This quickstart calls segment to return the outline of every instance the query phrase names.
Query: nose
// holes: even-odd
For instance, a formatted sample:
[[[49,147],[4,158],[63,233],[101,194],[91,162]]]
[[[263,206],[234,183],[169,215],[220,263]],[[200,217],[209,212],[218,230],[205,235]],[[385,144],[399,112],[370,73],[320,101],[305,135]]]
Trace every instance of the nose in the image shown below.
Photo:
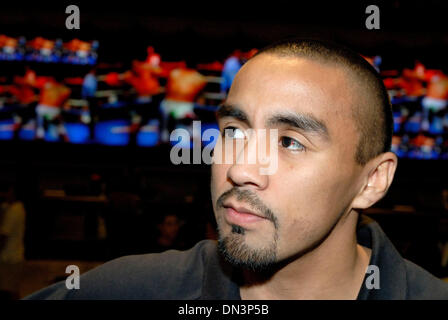
[[[227,177],[233,185],[241,187],[246,186],[260,190],[267,188],[269,180],[269,176],[260,174],[261,170],[260,169],[261,165],[257,155],[257,138],[251,138],[246,141],[241,149],[236,151],[236,156],[232,159],[234,160],[227,171]],[[250,158],[256,161],[249,161]]]

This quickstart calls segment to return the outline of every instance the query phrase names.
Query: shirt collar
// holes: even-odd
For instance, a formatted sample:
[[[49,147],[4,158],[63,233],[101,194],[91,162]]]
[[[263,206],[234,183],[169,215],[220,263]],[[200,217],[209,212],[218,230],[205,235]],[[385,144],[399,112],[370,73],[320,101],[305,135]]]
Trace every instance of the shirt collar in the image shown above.
[[[366,281],[370,274],[366,274],[365,278],[357,299],[360,300],[398,300],[405,299],[407,294],[407,286],[406,269],[404,260],[400,255],[377,222],[370,218],[361,214],[358,221],[357,234],[358,243],[372,250],[369,265],[373,265],[378,267],[380,280],[379,289],[368,289],[366,286]]]

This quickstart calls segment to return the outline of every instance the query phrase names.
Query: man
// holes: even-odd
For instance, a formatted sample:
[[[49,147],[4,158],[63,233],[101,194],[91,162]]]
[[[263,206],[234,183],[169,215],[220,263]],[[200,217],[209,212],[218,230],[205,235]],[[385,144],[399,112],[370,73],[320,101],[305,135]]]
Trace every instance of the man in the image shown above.
[[[62,119],[61,112],[64,105],[71,95],[71,90],[63,84],[54,79],[49,79],[41,89],[39,103],[36,108],[37,122],[36,139],[45,139],[45,124],[53,123],[56,122],[58,127],[58,138],[67,139],[66,132]]]
[[[146,126],[151,118],[159,118],[157,110],[157,104],[153,98],[161,93],[161,89],[158,78],[161,71],[160,67],[157,63],[157,58],[152,63],[148,61],[142,62],[135,60],[133,63],[133,70],[129,71],[124,74],[124,80],[133,86],[137,93],[137,97],[132,105],[131,114],[131,119],[132,123],[131,128],[131,144],[135,145],[138,134],[144,126]]]
[[[161,135],[162,142],[168,142],[170,137],[169,132],[170,127],[169,123],[170,119],[176,121],[184,119],[191,119],[196,117],[194,110],[194,105],[201,91],[205,88],[207,81],[204,76],[194,69],[186,68],[177,68],[170,71],[167,81],[165,97],[160,104],[160,111],[162,116]]]
[[[171,249],[187,248],[182,238],[182,226],[185,224],[175,212],[169,212],[162,217],[159,217],[159,221],[157,224],[157,231],[151,252],[162,252]]]
[[[392,181],[397,163],[397,157],[389,151],[392,132],[392,117],[387,93],[376,71],[360,56],[340,46],[310,40],[284,41],[263,50],[245,64],[235,78],[226,101],[217,114],[223,140],[241,140],[245,143],[215,148],[215,155],[230,152],[234,161],[229,164],[213,164],[211,190],[214,211],[219,231],[219,242],[203,241],[187,252],[169,251],[161,254],[126,257],[110,262],[80,277],[81,290],[68,291],[62,282],[29,297],[36,299],[97,299],[101,298],[126,299],[434,299],[448,299],[448,285],[401,257],[376,223],[359,215],[358,211],[369,207],[385,195]],[[239,158],[255,152],[258,141],[245,133],[250,129],[270,129],[278,133],[278,153],[268,155],[268,162],[247,163]],[[278,161],[277,170],[271,174],[262,174],[260,169],[271,161]]]

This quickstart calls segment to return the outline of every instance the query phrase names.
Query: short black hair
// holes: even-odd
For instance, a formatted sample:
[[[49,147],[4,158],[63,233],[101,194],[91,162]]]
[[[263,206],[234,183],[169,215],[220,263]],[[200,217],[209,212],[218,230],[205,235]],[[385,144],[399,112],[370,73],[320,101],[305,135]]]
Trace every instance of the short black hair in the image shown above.
[[[359,54],[342,45],[325,40],[293,38],[279,41],[266,47],[258,52],[255,57],[261,54],[271,54],[283,57],[299,57],[322,63],[344,68],[354,81],[357,91],[357,102],[352,108],[352,114],[359,137],[354,160],[360,165],[364,165],[370,160],[382,153],[390,151],[393,132],[393,115],[389,96],[382,79],[378,72]]]

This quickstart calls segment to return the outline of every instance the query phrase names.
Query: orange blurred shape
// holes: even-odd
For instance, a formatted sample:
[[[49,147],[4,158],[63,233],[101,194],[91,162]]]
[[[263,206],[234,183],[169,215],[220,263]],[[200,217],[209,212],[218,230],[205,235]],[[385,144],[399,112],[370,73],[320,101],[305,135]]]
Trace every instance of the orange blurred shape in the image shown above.
[[[188,69],[176,69],[172,70],[169,76],[166,88],[166,98],[171,100],[187,102],[193,102],[202,89],[206,86],[207,82],[206,78],[194,69]]]
[[[81,43],[82,42],[78,39],[76,38],[64,44],[64,47],[71,51],[77,51]]]
[[[20,103],[24,104],[28,104],[34,101],[35,99],[35,94],[32,88],[28,86],[22,86],[12,85],[9,90],[16,98]]]
[[[168,77],[170,74],[172,70],[179,68],[186,68],[186,63],[185,61],[173,62],[163,62],[163,60],[160,64],[161,69],[162,69],[160,76],[163,77]]]
[[[145,96],[157,94],[160,90],[160,86],[158,80],[153,72],[153,68],[146,63],[142,63],[138,61],[134,61],[133,66],[135,73],[129,72],[125,72],[124,79],[134,87],[137,92],[139,96]]]
[[[24,82],[30,85],[34,85],[36,81],[36,72],[30,69],[27,69],[23,78]]]
[[[432,77],[444,76],[443,72],[440,70],[436,70],[430,69],[432,70],[427,70],[425,71],[424,80],[428,82],[429,82],[434,78]]]
[[[434,146],[435,144],[435,139],[430,137],[425,137],[427,138],[423,140],[423,145],[426,146]]]
[[[42,48],[45,49],[53,49],[55,44],[54,41],[48,40],[44,40],[42,44]]]
[[[53,80],[54,81],[47,82],[47,84],[41,89],[39,103],[49,106],[57,107],[61,107],[64,102],[70,97],[71,91],[69,88]]]
[[[427,96],[435,99],[448,100],[448,77],[444,76],[434,76],[430,82],[429,82],[427,90]]]
[[[119,74],[116,72],[111,72],[106,75],[104,82],[110,86],[119,86],[121,83]]]
[[[396,78],[386,78],[382,80],[387,90],[388,89],[392,89],[397,87],[398,81]]]
[[[405,90],[407,96],[416,97],[423,95],[425,91],[424,92],[424,87],[422,82],[415,78],[401,78],[399,81],[399,86]]]
[[[38,50],[42,48],[44,43],[47,39],[45,39],[42,37],[37,37],[32,40],[28,42],[28,46],[32,47],[34,49]]]
[[[43,76],[38,76],[37,78],[36,76],[35,87],[42,89],[45,85],[47,83],[52,82],[55,80],[51,77]]]
[[[18,41],[17,39],[11,37],[5,36],[7,35],[0,34],[0,48],[4,46],[15,47],[13,48],[17,47]]]
[[[395,136],[395,134],[392,138],[392,145],[398,145],[400,144],[402,139],[401,138],[400,136]]]
[[[421,134],[418,135],[418,136],[413,139],[412,140],[412,144],[418,147],[420,147],[425,144],[425,143],[427,139],[427,137]]]
[[[90,51],[91,47],[91,43],[90,42],[82,41],[76,38],[66,43],[64,43],[64,47],[69,50],[74,52],[79,51]]]
[[[91,49],[91,44],[87,42],[81,42],[79,45],[77,52],[78,51],[82,51],[89,52]]]
[[[17,47],[18,41],[17,39],[12,38],[8,38],[5,43],[5,46],[14,47],[14,48]]]
[[[4,46],[6,42],[6,40],[10,37],[5,36],[7,35],[0,34],[0,48]]]

